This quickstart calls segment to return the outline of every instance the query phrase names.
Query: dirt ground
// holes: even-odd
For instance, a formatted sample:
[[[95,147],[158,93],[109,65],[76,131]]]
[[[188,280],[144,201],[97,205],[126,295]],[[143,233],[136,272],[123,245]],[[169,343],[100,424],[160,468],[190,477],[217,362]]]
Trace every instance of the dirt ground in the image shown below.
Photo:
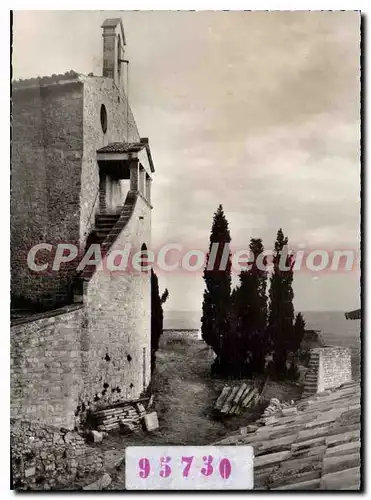
[[[129,445],[199,445],[210,444],[258,418],[264,408],[261,404],[252,409],[247,409],[242,415],[216,420],[212,414],[212,410],[216,400],[227,381],[211,377],[210,368],[213,358],[213,353],[205,343],[199,340],[188,332],[164,332],[157,356],[156,369],[152,379],[152,389],[155,396],[154,409],[158,414],[160,428],[156,431],[149,433],[144,431],[138,434],[123,435],[112,433],[99,445],[105,453],[106,459],[106,465],[105,469],[113,471],[113,482],[110,489],[124,489],[124,466],[115,472],[114,465],[123,457],[125,447]],[[255,385],[260,385],[263,381],[255,380]],[[229,380],[227,384],[233,384],[233,380]],[[236,384],[241,384],[242,380],[238,380]]]

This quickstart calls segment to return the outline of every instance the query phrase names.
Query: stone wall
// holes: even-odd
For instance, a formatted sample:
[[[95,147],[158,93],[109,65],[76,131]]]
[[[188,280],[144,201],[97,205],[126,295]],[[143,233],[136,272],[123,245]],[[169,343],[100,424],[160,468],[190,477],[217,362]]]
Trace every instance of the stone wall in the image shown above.
[[[320,349],[320,364],[318,382],[318,392],[328,389],[336,388],[343,384],[352,380],[351,363],[351,351],[349,348],[341,347],[328,347]]]
[[[310,360],[308,370],[305,376],[304,383],[304,397],[317,392],[322,392],[328,389],[336,388],[352,380],[351,357],[351,351],[349,348],[332,346],[325,346],[320,348],[314,348],[310,350]]]
[[[62,293],[67,279],[62,267],[58,280],[54,274],[32,272],[27,265],[27,254],[34,245],[43,242],[54,244],[60,242],[79,242],[80,209],[81,165],[83,150],[83,84],[76,79],[72,82],[54,83],[46,86],[14,87],[12,99],[12,158],[11,181],[11,278],[12,296],[21,297],[32,301],[49,294],[55,297],[58,290]],[[45,252],[42,258],[51,262],[52,256],[49,252]]]
[[[12,469],[12,489],[20,489],[45,490],[72,487],[74,482],[80,480],[84,475],[100,471],[103,466],[103,459],[98,449],[85,443],[84,439],[75,432],[71,432],[51,426],[19,419],[11,419],[11,447]]]
[[[23,321],[18,320],[11,329],[11,399],[12,416],[21,416],[54,425],[62,425],[71,429],[83,419],[87,411],[105,404],[136,399],[148,386],[151,374],[150,353],[150,274],[129,269],[110,273],[104,265],[102,271],[97,270],[86,284],[83,305],[67,307],[51,313],[45,313]],[[138,196],[132,216],[114,244],[109,251],[122,250],[127,242],[131,244],[131,255],[140,251],[143,243],[150,249],[151,220],[150,215],[151,209],[145,200]]]
[[[125,271],[109,272],[104,265],[102,271],[97,270],[88,283],[84,301],[87,313],[88,323],[84,349],[86,370],[85,401],[89,394],[93,394],[102,402],[110,403],[115,401],[136,399],[149,384],[151,371],[150,358],[150,273],[129,270]],[[131,254],[140,251],[143,243],[150,249],[151,208],[139,195],[131,218],[109,251],[123,250],[126,243],[131,243]]]
[[[110,78],[77,76],[72,82],[55,82],[48,85],[13,88],[11,204],[11,239],[12,295],[35,301],[46,296],[44,302],[64,292],[70,276],[70,266],[63,264],[57,276],[55,271],[38,273],[31,271],[27,265],[27,254],[34,245],[44,242],[54,245],[58,243],[76,243],[83,247],[95,221],[95,215],[99,207],[99,166],[96,159],[96,150],[110,143],[123,141],[138,142],[140,138],[136,124],[125,95]],[[107,109],[107,132],[103,132],[100,121],[100,112],[102,103]],[[55,252],[38,252],[41,263],[53,261]],[[124,204],[124,193],[121,198]]]
[[[11,416],[26,418],[54,425],[62,425],[68,428],[73,428],[75,424],[75,414],[83,384],[82,376],[81,337],[84,324],[84,309],[80,306],[70,306],[53,312],[41,314],[23,321],[19,320],[11,329]]]
[[[139,142],[140,138],[136,124],[125,94],[117,87],[112,79],[100,77],[85,77],[84,82],[84,128],[83,132],[84,144],[81,178],[81,205],[80,240],[83,245],[94,225],[95,215],[99,208],[99,166],[96,159],[96,150],[113,142]],[[107,114],[107,132],[103,132],[100,121],[100,111],[102,103],[106,108]]]
[[[15,100],[12,188],[12,292],[33,300],[48,292],[56,296],[57,291],[64,282],[53,274],[34,277],[27,269],[26,255],[32,245],[45,241],[52,244],[62,241],[83,244],[94,223],[94,217],[99,201],[99,172],[95,151],[112,141],[139,141],[139,134],[125,97],[110,79],[95,77],[80,77],[73,83],[56,84],[46,87],[20,90]],[[71,429],[86,415],[87,410],[106,404],[137,398],[149,384],[151,371],[150,362],[150,273],[136,272],[113,273],[96,271],[84,290],[84,303],[16,321],[11,328],[11,415]],[[150,249],[151,219],[151,208],[143,198],[138,196],[133,215],[110,250],[122,249],[126,243],[131,243],[133,252],[139,251],[144,243]],[[100,108],[103,103],[107,108],[107,133],[103,133],[100,122]]]

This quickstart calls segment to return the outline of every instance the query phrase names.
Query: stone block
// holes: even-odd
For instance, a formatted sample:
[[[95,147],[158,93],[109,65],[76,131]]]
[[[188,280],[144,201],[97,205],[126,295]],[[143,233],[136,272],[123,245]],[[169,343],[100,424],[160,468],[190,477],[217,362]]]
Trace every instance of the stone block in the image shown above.
[[[323,470],[325,474],[330,473],[337,472],[346,469],[357,467],[360,465],[360,454],[356,452],[357,453],[349,453],[345,455],[339,455],[341,456],[333,455],[326,455],[323,461]]]
[[[27,478],[35,475],[36,471],[35,467],[31,467],[26,469],[25,470],[25,477]]]
[[[256,468],[261,467],[272,464],[284,461],[285,460],[291,455],[291,451],[281,451],[281,452],[266,454],[268,455],[263,455],[255,458],[254,467]]]
[[[95,430],[91,430],[89,434],[89,439],[95,443],[98,443],[102,441],[103,439],[103,434],[100,432]]]
[[[145,425],[147,431],[151,431],[155,430],[159,428],[159,424],[158,419],[157,412],[152,412],[148,414],[147,413],[144,417],[144,421]]]
[[[321,489],[326,490],[336,490],[347,489],[351,487],[355,489],[360,489],[360,467],[355,467],[349,469],[323,475],[321,481]]]
[[[256,425],[247,425],[249,426],[241,427],[240,430],[240,434],[243,436],[247,435],[247,434],[255,432],[258,428],[258,426]]]
[[[287,408],[282,408],[282,410],[281,411],[283,416],[289,416],[297,414],[297,408],[295,407],[289,407]]]
[[[88,491],[98,491],[102,490],[106,488],[110,485],[112,481],[111,477],[108,473],[104,473],[98,480],[88,485],[83,487],[83,490]]]
[[[326,452],[326,456],[337,455],[343,455],[349,453],[356,452],[360,449],[360,445],[361,445],[360,441],[352,441],[350,442],[349,442],[333,446],[334,447],[328,447]]]

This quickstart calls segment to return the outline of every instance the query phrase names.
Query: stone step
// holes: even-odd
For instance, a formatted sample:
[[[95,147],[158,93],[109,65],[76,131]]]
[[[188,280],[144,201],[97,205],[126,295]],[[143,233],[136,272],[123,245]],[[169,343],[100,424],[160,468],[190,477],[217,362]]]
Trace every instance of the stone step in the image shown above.
[[[111,221],[97,221],[96,220],[95,227],[112,227],[117,223],[118,219],[117,220]]]
[[[109,231],[116,225],[114,224],[96,224],[95,229],[97,231]]]
[[[97,221],[104,220],[108,221],[112,221],[116,220],[120,217],[123,212],[118,213],[113,215],[106,215],[101,214],[96,216],[95,219]]]
[[[110,214],[99,214],[95,216],[96,220],[114,220],[120,217],[120,216],[122,212],[127,210],[128,209],[123,209],[125,210],[118,212],[120,213]]]
[[[109,231],[102,232],[100,231],[98,232],[96,232],[96,236],[102,240],[102,241],[108,236],[109,232]]]

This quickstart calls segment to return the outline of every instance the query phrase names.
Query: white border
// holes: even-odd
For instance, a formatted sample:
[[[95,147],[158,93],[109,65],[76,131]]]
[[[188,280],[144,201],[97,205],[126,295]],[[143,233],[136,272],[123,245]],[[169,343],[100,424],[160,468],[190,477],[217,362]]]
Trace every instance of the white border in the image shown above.
[[[0,104],[2,112],[0,116],[2,147],[2,158],[0,187],[1,215],[1,233],[2,238],[1,253],[2,271],[0,283],[0,294],[2,306],[0,315],[1,329],[2,334],[0,348],[2,359],[0,364],[2,387],[2,409],[0,413],[2,437],[0,454],[2,467],[1,480],[1,491],[7,498],[12,494],[9,489],[9,335],[9,264],[10,260],[9,247],[9,139],[9,86],[10,74],[9,67],[10,63],[9,42],[10,37],[9,22],[9,9],[20,10],[50,10],[50,2],[43,1],[35,2],[31,5],[25,1],[4,2],[0,18],[1,84],[1,99]],[[309,1],[257,1],[253,2],[232,0],[227,1],[208,0],[186,1],[167,1],[157,2],[140,0],[110,1],[104,3],[95,1],[83,2],[66,0],[53,3],[54,10],[162,10],[220,10],[224,9],[233,10],[360,10],[366,15],[370,12],[369,3],[364,0],[360,2],[335,0]],[[371,342],[367,342],[366,317],[363,334],[366,346],[364,353],[365,369],[367,365],[366,360],[370,355],[370,349]],[[368,204],[363,215],[365,223],[364,229],[370,234],[371,217]],[[363,400],[365,415],[369,414],[369,406],[370,392],[367,385]],[[369,174],[368,179],[364,179],[364,195],[366,199],[369,192]],[[365,479],[370,478],[370,465],[366,458],[367,469],[363,470]],[[367,253],[363,254],[363,259],[369,258],[370,248],[368,239],[363,242],[367,247]],[[367,310],[371,300],[368,295],[363,305]],[[369,133],[366,134],[364,147],[369,146]],[[365,273],[365,282],[370,277],[370,272],[369,267]],[[364,121],[369,114],[368,109],[363,109]],[[369,46],[364,32],[364,47]],[[364,441],[364,449],[368,449],[368,441]],[[52,498],[52,495],[44,494],[44,498]],[[368,371],[363,374],[368,380]],[[368,438],[363,428],[364,438]],[[365,56],[364,64],[368,67]],[[193,497],[199,494],[191,493]],[[136,493],[136,497],[142,496]]]

